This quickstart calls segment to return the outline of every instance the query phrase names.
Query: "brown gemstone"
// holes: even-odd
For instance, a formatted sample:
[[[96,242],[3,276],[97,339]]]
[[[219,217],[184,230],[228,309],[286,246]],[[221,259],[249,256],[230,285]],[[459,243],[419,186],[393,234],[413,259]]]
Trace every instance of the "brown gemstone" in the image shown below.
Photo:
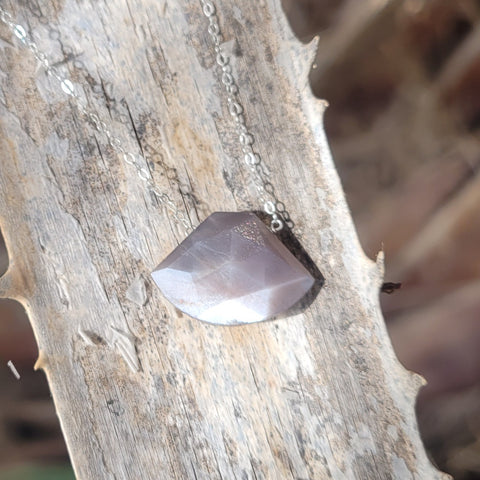
[[[303,297],[313,285],[315,279],[256,215],[250,212],[215,212],[203,222],[171,253],[162,261],[152,273],[152,277],[166,298],[179,309],[194,318],[217,324],[229,325],[262,321],[287,310]]]

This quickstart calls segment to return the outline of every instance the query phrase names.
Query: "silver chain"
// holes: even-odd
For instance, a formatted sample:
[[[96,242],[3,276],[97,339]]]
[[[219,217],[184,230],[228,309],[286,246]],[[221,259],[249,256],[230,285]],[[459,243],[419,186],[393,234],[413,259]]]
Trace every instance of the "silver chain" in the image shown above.
[[[208,32],[213,42],[216,56],[216,62],[222,69],[221,81],[225,88],[227,95],[227,103],[229,112],[234,119],[245,162],[252,174],[253,183],[260,201],[266,214],[271,217],[271,229],[275,232],[280,231],[285,224],[280,215],[289,222],[289,218],[282,202],[278,201],[275,196],[273,186],[268,180],[268,174],[265,170],[259,155],[253,148],[254,138],[247,128],[243,108],[238,99],[238,87],[233,76],[229,57],[223,53],[221,45],[223,38],[221,33],[215,6],[210,0],[200,0],[203,12],[209,21]],[[148,191],[156,197],[160,204],[170,211],[172,217],[189,234],[193,229],[192,223],[186,214],[179,209],[167,193],[160,190],[154,183],[145,157],[138,153],[132,153],[124,148],[120,139],[113,134],[98,114],[89,108],[77,91],[72,82],[57,69],[50,61],[47,56],[30,37],[23,26],[14,22],[11,14],[0,6],[0,20],[7,25],[16,38],[29,49],[42,66],[47,74],[58,81],[63,92],[75,101],[78,109],[93,127],[105,137],[108,143],[121,157],[125,163],[134,167],[138,176],[145,184]]]
[[[252,180],[260,202],[263,206],[264,211],[271,217],[271,222],[270,226],[273,232],[279,232],[283,227],[283,223],[277,211],[277,205],[282,203],[277,201],[274,192],[273,185],[268,180],[268,174],[265,170],[259,154],[253,149],[254,139],[253,134],[247,129],[244,113],[244,109],[239,100],[238,95],[239,91],[238,86],[233,76],[229,57],[224,52],[221,45],[223,38],[220,27],[215,5],[211,0],[200,0],[204,15],[209,19],[208,33],[212,40],[216,56],[216,63],[222,70],[221,81],[225,88],[227,95],[227,100],[228,110],[230,114],[234,119],[239,141],[242,147],[245,162],[252,174]]]

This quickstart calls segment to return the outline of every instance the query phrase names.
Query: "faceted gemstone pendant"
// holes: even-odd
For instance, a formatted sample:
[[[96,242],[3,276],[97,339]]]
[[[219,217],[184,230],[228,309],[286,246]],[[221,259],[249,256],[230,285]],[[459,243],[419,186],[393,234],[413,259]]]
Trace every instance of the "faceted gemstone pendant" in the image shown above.
[[[174,306],[194,318],[212,323],[227,325],[258,322],[285,311],[302,298],[313,285],[315,279],[256,215],[250,212],[215,212],[203,222],[171,253],[162,261],[152,273],[153,279],[164,295]]]

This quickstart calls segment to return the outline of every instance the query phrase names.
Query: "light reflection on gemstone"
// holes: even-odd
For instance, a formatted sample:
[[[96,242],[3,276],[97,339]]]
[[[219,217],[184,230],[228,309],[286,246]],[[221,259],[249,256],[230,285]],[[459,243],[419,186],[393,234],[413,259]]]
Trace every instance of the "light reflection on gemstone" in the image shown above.
[[[309,291],[314,282],[313,277],[256,215],[250,212],[216,212],[205,220],[169,255],[164,259],[152,273],[152,277],[166,298],[180,310],[195,318],[212,323],[227,325],[262,321],[289,309]]]

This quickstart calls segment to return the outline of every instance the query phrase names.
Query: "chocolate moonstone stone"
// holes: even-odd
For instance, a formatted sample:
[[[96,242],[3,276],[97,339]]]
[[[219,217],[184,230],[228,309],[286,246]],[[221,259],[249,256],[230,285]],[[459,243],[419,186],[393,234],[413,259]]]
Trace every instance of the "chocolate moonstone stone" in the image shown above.
[[[261,321],[287,310],[303,297],[314,283],[314,278],[255,214],[248,212],[215,212],[203,222],[171,253],[164,259],[152,273],[152,277],[166,298],[175,306],[192,317],[211,323],[228,325]]]

